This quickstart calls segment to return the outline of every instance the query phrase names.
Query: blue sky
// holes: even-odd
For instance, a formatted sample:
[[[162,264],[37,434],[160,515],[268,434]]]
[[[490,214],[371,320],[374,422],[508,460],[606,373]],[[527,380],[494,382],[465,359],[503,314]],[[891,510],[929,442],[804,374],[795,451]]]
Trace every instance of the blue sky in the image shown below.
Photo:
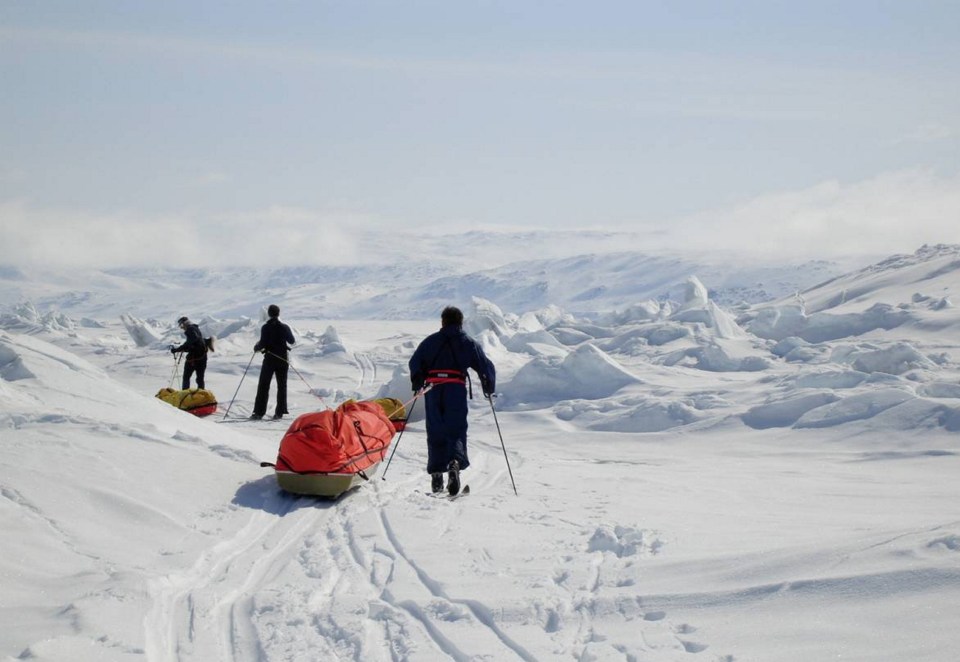
[[[109,263],[148,260],[126,243],[169,230],[204,243],[216,227],[252,234],[278,223],[298,237],[349,224],[382,225],[407,231],[486,227],[627,228],[655,233],[679,229],[711,246],[718,241],[762,249],[909,251],[924,242],[960,242],[960,47],[960,5],[954,2],[366,2],[36,2],[0,0],[0,219],[9,235],[0,262],[63,257],[62,230],[82,223],[115,240],[115,251],[87,246],[86,251]],[[163,261],[202,260],[204,254],[155,252]],[[300,253],[278,242],[269,246],[282,261]],[[209,259],[229,263],[238,257],[220,254]]]

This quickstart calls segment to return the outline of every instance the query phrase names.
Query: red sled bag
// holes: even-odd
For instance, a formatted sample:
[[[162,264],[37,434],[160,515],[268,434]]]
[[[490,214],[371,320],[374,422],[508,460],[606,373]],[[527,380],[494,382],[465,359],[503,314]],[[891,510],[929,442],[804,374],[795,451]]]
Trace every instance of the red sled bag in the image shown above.
[[[279,484],[284,490],[300,494],[311,494],[323,496],[336,496],[372,476],[384,458],[395,432],[394,424],[386,415],[382,406],[372,402],[347,401],[336,409],[305,414],[296,418],[282,438],[275,467]]]

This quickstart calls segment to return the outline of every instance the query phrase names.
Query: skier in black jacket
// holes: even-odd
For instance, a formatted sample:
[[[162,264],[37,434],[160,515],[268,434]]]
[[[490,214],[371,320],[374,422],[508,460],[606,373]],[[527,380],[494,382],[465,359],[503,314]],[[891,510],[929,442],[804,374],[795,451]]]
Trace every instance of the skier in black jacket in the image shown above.
[[[431,475],[432,492],[440,492],[443,488],[443,472],[448,471],[447,491],[454,496],[461,490],[459,472],[469,466],[467,451],[467,369],[471,368],[478,374],[484,398],[491,398],[495,388],[495,368],[478,344],[462,330],[463,314],[457,307],[448,306],[441,313],[441,329],[424,339],[416,349],[409,363],[412,387],[417,393],[426,385],[432,386],[425,396],[428,455],[427,470]]]
[[[261,328],[260,340],[254,345],[254,352],[260,352],[264,354],[253,412],[250,418],[255,420],[263,417],[267,408],[271,379],[276,375],[277,389],[277,400],[273,419],[281,419],[287,412],[287,377],[289,364],[288,359],[289,346],[296,343],[290,327],[279,321],[280,308],[271,304],[268,308],[268,320]]]
[[[185,315],[177,320],[178,325],[185,335],[186,339],[180,346],[170,346],[170,350],[173,354],[186,352],[186,358],[184,365],[182,384],[182,390],[190,389],[190,381],[192,374],[196,373],[197,388],[205,389],[205,371],[207,364],[207,347],[198,325],[190,321]]]

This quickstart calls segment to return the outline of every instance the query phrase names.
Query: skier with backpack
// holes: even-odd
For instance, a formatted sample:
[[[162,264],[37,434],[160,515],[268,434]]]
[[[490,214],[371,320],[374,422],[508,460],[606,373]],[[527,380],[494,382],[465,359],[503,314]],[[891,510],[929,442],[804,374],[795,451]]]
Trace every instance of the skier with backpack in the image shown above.
[[[205,390],[205,372],[207,364],[207,353],[211,343],[206,342],[198,325],[190,321],[187,316],[182,316],[176,322],[185,335],[185,341],[179,346],[169,346],[170,352],[174,354],[186,352],[181,389],[186,390],[190,388],[191,376],[196,373],[197,388]]]

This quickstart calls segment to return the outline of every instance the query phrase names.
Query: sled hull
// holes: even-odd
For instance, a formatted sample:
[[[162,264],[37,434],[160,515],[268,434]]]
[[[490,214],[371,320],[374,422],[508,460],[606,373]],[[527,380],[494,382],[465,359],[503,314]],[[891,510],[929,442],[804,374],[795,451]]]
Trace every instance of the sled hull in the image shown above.
[[[358,473],[301,474],[287,471],[276,470],[275,474],[280,488],[293,494],[334,498],[368,481]],[[372,478],[376,473],[379,467],[379,462],[364,470],[367,479]]]

